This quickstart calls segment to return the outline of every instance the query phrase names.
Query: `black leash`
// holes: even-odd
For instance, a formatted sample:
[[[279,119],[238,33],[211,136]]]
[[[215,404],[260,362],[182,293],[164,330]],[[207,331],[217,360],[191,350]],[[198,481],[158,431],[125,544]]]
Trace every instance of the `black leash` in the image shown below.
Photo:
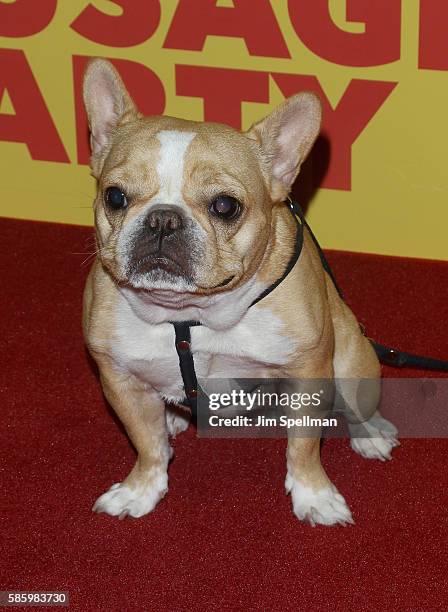
[[[188,405],[195,417],[197,410],[197,404],[198,386],[193,357],[191,350],[191,327],[203,325],[197,321],[187,321],[183,322],[172,322],[175,332],[175,344],[186,397],[182,404]],[[286,203],[297,222],[297,228],[295,250],[282,276],[265,290],[251,303],[250,307],[260,301],[275,289],[286,277],[295,265],[299,258],[303,247],[303,228],[307,229],[317,249],[323,268],[330,277],[340,297],[344,300],[343,294],[334,276],[330,266],[314,234],[306,221],[302,210],[297,202],[288,199]],[[448,361],[413,354],[380,344],[368,337],[381,363],[395,367],[407,367],[427,370],[448,371]]]
[[[429,370],[448,371],[448,361],[427,357],[405,352],[398,349],[386,346],[369,339],[381,363],[395,367],[406,367]],[[302,223],[307,229],[318,251],[323,267],[330,277],[340,297],[345,301],[344,295],[335,278],[328,262],[314,234],[305,219],[299,205],[295,202],[289,201],[290,208],[300,216]],[[361,330],[364,331],[361,325]]]

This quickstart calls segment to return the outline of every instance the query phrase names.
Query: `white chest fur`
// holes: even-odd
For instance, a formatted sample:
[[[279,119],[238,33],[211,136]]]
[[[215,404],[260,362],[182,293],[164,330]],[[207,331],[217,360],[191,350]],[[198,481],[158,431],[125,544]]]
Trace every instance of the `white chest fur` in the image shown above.
[[[217,331],[204,326],[191,327],[191,349],[194,356],[195,367],[198,378],[256,377],[269,376],[269,372],[287,363],[296,349],[296,344],[286,336],[280,319],[264,308],[253,306],[238,324],[227,330]],[[116,315],[114,335],[111,348],[114,359],[121,368],[136,375],[139,379],[152,386],[167,400],[178,401],[184,397],[183,386],[175,344],[175,334],[173,325],[169,323],[151,324],[139,317],[125,300],[120,300]]]

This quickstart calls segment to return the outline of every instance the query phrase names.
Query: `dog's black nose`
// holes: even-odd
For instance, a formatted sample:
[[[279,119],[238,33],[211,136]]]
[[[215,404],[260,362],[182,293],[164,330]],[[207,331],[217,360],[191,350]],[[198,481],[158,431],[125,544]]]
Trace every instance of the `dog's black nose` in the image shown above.
[[[165,208],[157,208],[150,212],[148,216],[146,225],[148,229],[152,234],[157,235],[161,238],[168,236],[181,229],[183,225],[182,214],[172,207],[167,207]]]

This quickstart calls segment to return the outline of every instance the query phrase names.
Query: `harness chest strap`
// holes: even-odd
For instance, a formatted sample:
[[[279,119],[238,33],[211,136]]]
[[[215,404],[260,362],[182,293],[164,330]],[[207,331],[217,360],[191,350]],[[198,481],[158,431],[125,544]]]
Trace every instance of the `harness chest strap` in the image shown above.
[[[198,386],[193,357],[190,346],[191,342],[191,334],[190,327],[200,325],[200,322],[190,321],[184,322],[173,322],[175,333],[175,343],[176,349],[179,359],[179,364],[184,386],[184,390],[186,395],[186,404],[195,412],[197,400]]]
[[[191,327],[203,325],[197,321],[186,321],[182,322],[171,322],[175,332],[175,345],[179,360],[179,364],[186,397],[183,401],[185,405],[189,406],[193,415],[196,415],[197,407],[198,384],[195,369],[193,355],[191,351]],[[260,301],[275,289],[286,277],[299,259],[303,245],[303,227],[307,229],[318,251],[324,269],[330,277],[340,297],[344,298],[326,258],[317,240],[305,219],[303,212],[297,202],[289,200],[285,203],[297,222],[296,242],[294,251],[282,276],[265,290],[251,303],[250,307]],[[396,367],[410,367],[422,369],[444,371],[448,372],[448,361],[407,353],[378,343],[369,338],[380,361],[385,364]]]

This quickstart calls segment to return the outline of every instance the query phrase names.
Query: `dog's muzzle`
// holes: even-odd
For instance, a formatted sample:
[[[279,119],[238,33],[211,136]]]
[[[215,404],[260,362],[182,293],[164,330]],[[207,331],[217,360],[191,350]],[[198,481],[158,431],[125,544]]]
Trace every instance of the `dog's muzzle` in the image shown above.
[[[150,211],[144,219],[138,230],[133,236],[131,254],[129,262],[129,269],[132,274],[145,274],[166,275],[187,278],[191,277],[191,249],[188,248],[188,244],[191,240],[190,222],[179,208],[171,205],[157,208]]]

